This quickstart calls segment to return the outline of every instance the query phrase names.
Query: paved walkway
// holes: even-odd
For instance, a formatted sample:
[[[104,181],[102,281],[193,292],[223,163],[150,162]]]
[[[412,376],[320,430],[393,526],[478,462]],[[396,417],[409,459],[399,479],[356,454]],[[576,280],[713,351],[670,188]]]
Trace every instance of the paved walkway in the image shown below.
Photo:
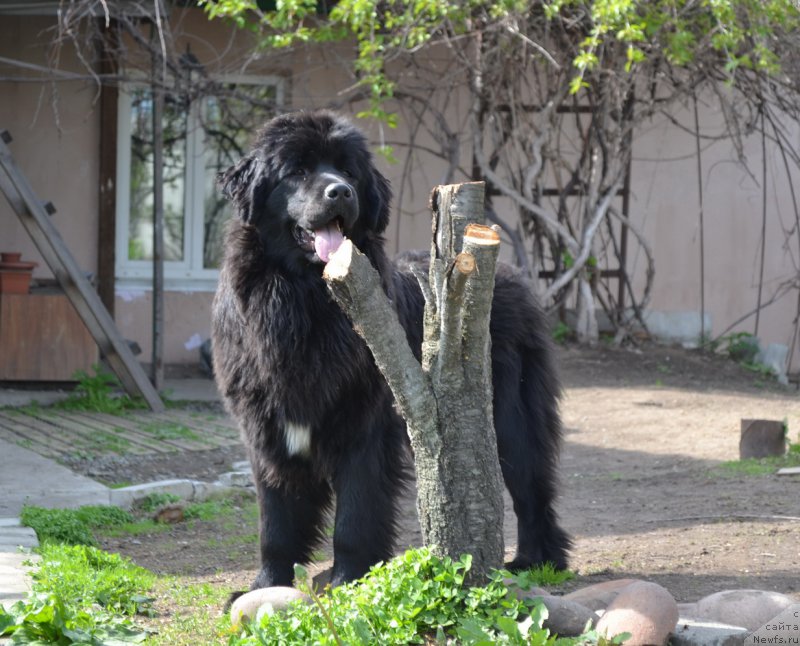
[[[0,603],[6,607],[25,597],[30,588],[29,576],[23,563],[31,558],[29,549],[38,545],[35,533],[29,528],[19,526],[19,514],[24,504],[55,508],[72,508],[90,504],[110,504],[117,491],[74,472],[52,460],[6,439],[0,438]],[[218,398],[213,382],[200,379],[168,381],[167,387],[173,400],[212,401]],[[0,406],[24,406],[34,402],[48,404],[67,394],[50,391],[13,390],[0,388]]]

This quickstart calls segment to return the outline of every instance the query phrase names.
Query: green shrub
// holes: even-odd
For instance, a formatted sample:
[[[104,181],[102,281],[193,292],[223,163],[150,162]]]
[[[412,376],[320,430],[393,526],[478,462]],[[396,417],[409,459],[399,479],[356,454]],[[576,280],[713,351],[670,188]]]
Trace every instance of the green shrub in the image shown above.
[[[0,605],[0,635],[11,635],[13,644],[85,644],[89,645],[139,643],[147,637],[147,633],[132,622],[128,616],[148,610],[152,599],[146,595],[156,582],[155,576],[118,555],[110,554],[86,545],[70,545],[48,542],[40,547],[41,563],[33,575],[32,592],[26,600],[17,602],[6,611]]]
[[[117,507],[109,506],[85,506],[78,509],[47,509],[39,507],[25,505],[21,511],[20,520],[23,525],[33,528],[40,542],[54,541],[74,545],[97,545],[92,530],[98,528],[114,527],[134,521],[131,514]]]
[[[113,375],[107,372],[99,365],[93,365],[94,375],[82,370],[75,371],[74,378],[79,382],[70,396],[54,405],[54,407],[69,410],[100,412],[112,414],[121,414],[130,409],[144,408],[145,404],[142,399],[130,397],[126,394],[118,394],[121,387],[119,380]]]
[[[89,546],[46,543],[41,548],[42,566],[32,575],[34,591],[47,592],[54,591],[63,603],[90,606],[94,604],[128,615],[136,614],[147,608],[152,600],[145,593],[155,584],[155,576],[146,570],[134,564],[127,558]]]
[[[157,492],[149,494],[139,501],[136,506],[142,511],[146,513],[150,513],[154,512],[162,506],[176,503],[181,500],[179,495],[163,492]]]
[[[502,580],[506,573],[497,572],[485,587],[466,587],[464,580],[472,559],[466,555],[456,562],[448,558],[440,559],[425,548],[413,550],[371,570],[360,582],[335,588],[320,596],[310,590],[314,604],[293,604],[285,613],[258,617],[228,642],[232,646],[263,644],[303,645],[308,644],[428,644],[433,643],[486,644],[533,644],[578,643],[557,639],[541,626],[548,612],[539,600],[519,599]],[[596,636],[587,634],[581,643],[597,643]],[[531,617],[525,625],[519,624],[524,617]],[[300,578],[305,578],[305,572],[298,568]]]
[[[565,344],[574,337],[574,332],[567,324],[560,320],[552,329],[551,334],[555,342],[559,344]]]
[[[722,339],[727,345],[726,349],[731,359],[738,362],[746,363],[750,363],[754,360],[759,348],[758,339],[750,333],[744,332],[732,334]]]

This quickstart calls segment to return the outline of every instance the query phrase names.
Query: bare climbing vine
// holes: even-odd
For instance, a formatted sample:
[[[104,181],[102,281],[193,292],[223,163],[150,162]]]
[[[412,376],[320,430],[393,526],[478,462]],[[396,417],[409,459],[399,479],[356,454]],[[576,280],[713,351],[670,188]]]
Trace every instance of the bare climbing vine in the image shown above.
[[[762,211],[765,227],[781,226],[784,248],[792,261],[792,274],[767,289],[762,274],[758,281],[759,297],[750,318],[776,299],[796,296],[795,330],[800,331],[800,219],[793,181],[800,166],[800,152],[794,144],[800,109],[798,92],[800,12],[791,0],[651,3],[624,0],[608,3],[574,0],[512,2],[424,0],[378,6],[377,0],[343,0],[312,5],[301,0],[285,0],[272,12],[253,1],[218,0],[205,6],[213,17],[231,18],[260,37],[261,49],[236,54],[236,33],[217,55],[216,70],[219,74],[247,70],[258,56],[274,64],[320,42],[349,39],[357,45],[352,64],[353,85],[328,101],[334,107],[362,108],[390,125],[399,118],[407,124],[408,139],[392,138],[390,128],[385,141],[401,159],[404,178],[396,189],[398,211],[407,212],[414,168],[435,156],[444,170],[431,183],[477,179],[487,181],[487,214],[510,244],[516,264],[536,281],[546,306],[564,315],[575,309],[578,338],[591,342],[598,337],[598,313],[604,312],[619,343],[642,327],[656,272],[652,246],[631,214],[626,198],[637,135],[655,119],[664,118],[697,137],[698,142],[730,141],[738,160],[767,193],[767,178],[744,153],[748,137],[763,136],[766,150],[779,152],[783,169],[770,169],[792,193],[793,222],[784,226],[773,212]],[[52,33],[50,76],[36,72],[57,93],[60,51],[72,47],[84,65],[87,81],[112,84],[148,72],[154,55],[163,57],[169,90],[181,96],[216,95],[251,101],[194,67],[193,57],[175,47],[184,26],[165,10],[162,0],[140,0],[119,5],[99,0],[62,2],[57,30]],[[695,101],[722,114],[723,128],[705,132],[698,123],[682,123],[675,115]],[[98,56],[110,52],[119,67],[111,74],[98,72]],[[631,267],[632,246],[645,261]],[[698,281],[705,288],[704,259]],[[702,191],[702,164],[698,164],[698,183]],[[257,101],[268,112],[276,105]]]

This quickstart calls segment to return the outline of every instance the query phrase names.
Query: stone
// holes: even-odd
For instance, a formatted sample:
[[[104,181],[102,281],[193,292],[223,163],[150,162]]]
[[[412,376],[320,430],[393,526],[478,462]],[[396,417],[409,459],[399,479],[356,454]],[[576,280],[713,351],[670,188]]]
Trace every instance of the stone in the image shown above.
[[[749,631],[741,627],[700,620],[681,617],[678,622],[670,638],[670,646],[742,646]]]
[[[555,634],[565,637],[577,636],[583,633],[589,623],[590,628],[595,626],[599,618],[597,614],[588,608],[578,603],[562,597],[549,595],[542,595],[541,599],[548,611],[548,618],[544,621],[543,626]]]
[[[744,642],[744,646],[755,646],[759,644],[789,644],[800,643],[800,603],[795,603],[770,619],[762,626],[746,637]]]
[[[589,621],[593,627],[599,617],[591,609],[563,596],[550,595],[544,588],[534,586],[527,589],[520,588],[515,585],[514,579],[507,577],[504,581],[518,599],[541,599],[548,611],[548,618],[544,623],[544,627],[561,636],[576,636],[582,634]]]
[[[509,590],[513,592],[518,599],[541,597],[549,594],[546,589],[539,587],[533,586],[529,588],[522,588],[516,585],[516,580],[511,577],[504,577],[503,582],[508,588]]]
[[[786,453],[786,432],[783,422],[778,420],[754,419],[741,419],[741,434],[739,447],[740,459],[782,456]]]
[[[255,618],[262,609],[270,615],[285,610],[290,603],[299,600],[310,602],[310,598],[305,594],[294,588],[282,586],[274,586],[250,591],[237,598],[232,605],[230,611],[231,624],[237,625],[243,621],[249,621]]]
[[[663,587],[654,583],[643,581],[637,581],[621,589],[615,599],[607,608],[597,624],[596,629],[599,634],[612,637],[621,633],[629,633],[631,638],[625,641],[625,646],[660,646],[666,643],[668,637],[675,628],[679,617],[677,604],[671,594]]]
[[[171,494],[185,500],[190,500],[194,497],[195,489],[193,481],[186,479],[170,479],[134,485],[110,490],[110,504],[124,508],[129,509],[138,501],[152,494]]]
[[[231,471],[219,475],[218,482],[222,485],[228,487],[247,487],[253,485],[252,476],[250,471],[245,472],[241,471]]]
[[[631,584],[639,580],[626,578],[611,581],[607,581],[582,588],[565,595],[564,598],[582,605],[593,611],[605,609],[608,605],[612,603],[621,590]]]
[[[705,620],[742,627],[752,631],[756,630],[794,603],[790,597],[776,592],[748,589],[720,591],[697,601],[695,619]]]

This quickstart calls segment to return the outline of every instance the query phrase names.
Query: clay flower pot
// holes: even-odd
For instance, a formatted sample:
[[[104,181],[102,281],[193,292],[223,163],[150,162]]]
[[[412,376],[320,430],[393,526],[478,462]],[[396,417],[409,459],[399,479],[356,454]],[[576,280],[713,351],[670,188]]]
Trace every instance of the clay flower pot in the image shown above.
[[[33,270],[38,264],[34,262],[25,262],[21,261],[21,253],[15,252],[0,252],[0,293],[13,294],[27,294],[29,290]]]

